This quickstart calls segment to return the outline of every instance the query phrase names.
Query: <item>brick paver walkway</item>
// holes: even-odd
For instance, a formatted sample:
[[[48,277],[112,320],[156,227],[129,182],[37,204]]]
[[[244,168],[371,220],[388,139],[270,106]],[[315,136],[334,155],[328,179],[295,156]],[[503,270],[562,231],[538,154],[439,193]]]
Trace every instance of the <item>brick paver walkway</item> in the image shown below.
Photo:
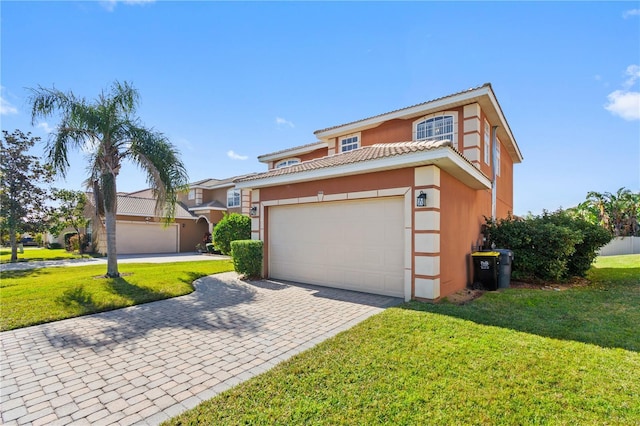
[[[0,397],[3,424],[110,424],[157,424],[184,411],[310,347],[401,301],[393,298],[320,287],[265,281],[246,283],[237,279],[233,272],[199,279],[196,283],[196,292],[186,296],[113,311],[0,333],[1,345],[1,376]]]

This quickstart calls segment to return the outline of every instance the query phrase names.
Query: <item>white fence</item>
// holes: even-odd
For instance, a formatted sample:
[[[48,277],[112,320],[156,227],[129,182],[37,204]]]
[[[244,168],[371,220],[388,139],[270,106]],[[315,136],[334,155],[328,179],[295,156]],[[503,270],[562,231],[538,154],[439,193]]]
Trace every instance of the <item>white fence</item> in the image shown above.
[[[609,243],[602,248],[599,253],[600,256],[607,256],[629,254],[640,254],[640,237],[616,237]]]

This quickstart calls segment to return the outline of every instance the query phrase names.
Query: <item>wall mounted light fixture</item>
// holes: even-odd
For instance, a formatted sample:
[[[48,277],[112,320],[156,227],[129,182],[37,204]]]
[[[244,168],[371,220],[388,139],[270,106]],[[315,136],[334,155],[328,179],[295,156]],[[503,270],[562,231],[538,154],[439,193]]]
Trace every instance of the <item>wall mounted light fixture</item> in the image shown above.
[[[424,207],[426,206],[426,202],[427,196],[424,192],[425,191],[420,191],[420,193],[417,197],[416,202],[416,206],[419,207]]]
[[[257,206],[252,206],[250,210],[250,214],[251,216],[255,216],[257,213]]]

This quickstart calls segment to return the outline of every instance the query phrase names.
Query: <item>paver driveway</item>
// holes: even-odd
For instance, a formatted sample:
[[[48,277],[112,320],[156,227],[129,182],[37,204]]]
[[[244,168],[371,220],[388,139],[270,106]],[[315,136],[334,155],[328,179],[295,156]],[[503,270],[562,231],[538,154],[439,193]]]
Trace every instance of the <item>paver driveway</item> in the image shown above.
[[[186,296],[113,311],[0,333],[1,345],[1,409],[3,424],[157,424],[186,410],[308,348],[401,301],[394,298],[321,287],[266,281],[247,283],[238,280],[234,272],[197,279],[195,292]]]

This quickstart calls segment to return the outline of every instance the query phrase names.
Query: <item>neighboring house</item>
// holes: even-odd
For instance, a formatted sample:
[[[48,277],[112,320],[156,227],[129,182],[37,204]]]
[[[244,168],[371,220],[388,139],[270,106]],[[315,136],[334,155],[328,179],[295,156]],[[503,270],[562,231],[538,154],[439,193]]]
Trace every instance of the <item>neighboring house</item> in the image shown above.
[[[482,243],[481,229],[486,217],[504,217],[513,210],[513,164],[521,162],[523,158],[490,84],[372,117],[316,131],[318,142],[260,156],[259,160],[268,165],[269,171],[236,179],[234,188],[251,192],[252,238],[264,241],[264,273],[267,277],[414,299],[434,300],[465,288],[472,280],[470,253]]]
[[[249,191],[236,189],[233,180],[239,177],[224,180],[208,179],[192,183],[188,192],[180,194],[173,223],[164,225],[162,215],[155,211],[155,200],[151,189],[146,189],[126,194],[118,193],[117,208],[116,240],[117,254],[194,252],[198,244],[202,242],[205,234],[211,233],[216,223],[227,213],[235,212],[249,215]],[[106,230],[102,222],[94,216],[90,230],[97,252],[106,254]],[[91,212],[95,214],[92,194],[90,198]]]

